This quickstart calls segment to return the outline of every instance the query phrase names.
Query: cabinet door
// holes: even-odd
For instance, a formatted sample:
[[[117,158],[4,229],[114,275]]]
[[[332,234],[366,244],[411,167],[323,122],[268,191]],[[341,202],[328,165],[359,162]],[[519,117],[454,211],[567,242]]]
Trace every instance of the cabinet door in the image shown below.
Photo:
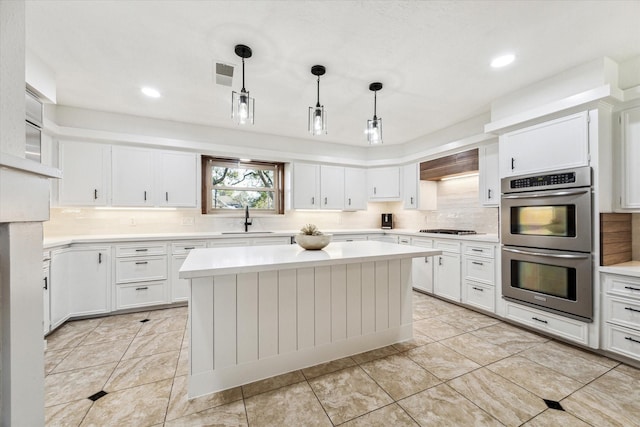
[[[402,184],[403,191],[404,209],[417,209],[419,205],[419,171],[418,173],[419,164],[410,164],[402,167],[403,177],[403,186]]]
[[[440,255],[434,257],[435,264],[434,269],[434,294],[459,302],[461,299],[461,285],[460,262],[460,255],[446,252],[444,252]]]
[[[626,111],[622,113],[622,119],[623,127],[622,132],[623,136],[622,169],[622,185],[623,189],[622,194],[621,207],[636,209],[640,208],[640,107]]]
[[[60,141],[59,146],[59,167],[63,172],[63,176],[59,183],[59,205],[104,206],[108,204],[108,180],[110,169],[110,159],[111,147],[108,145],[82,142]]]
[[[69,289],[69,311],[71,316],[75,316],[105,313],[110,311],[109,296],[109,275],[111,270],[110,259],[110,247],[88,247],[86,248],[73,248],[70,252],[70,266],[66,284]]]
[[[191,207],[196,207],[198,186],[197,179],[197,156],[191,153],[165,152],[161,151],[157,155],[156,169],[158,186],[157,203],[160,206]]]
[[[384,168],[378,168],[368,169],[367,174],[369,200],[400,200],[400,167],[386,167]]]
[[[358,168],[352,168],[346,167],[344,170],[344,210],[367,210],[366,183],[366,169]]]
[[[50,276],[50,271],[49,264],[47,261],[43,266],[43,331],[45,335],[49,333],[51,325],[50,310],[50,294],[49,290]]]
[[[294,163],[292,178],[293,196],[293,209],[320,209],[320,165],[303,163]]]
[[[321,208],[328,209],[338,209],[342,210],[344,207],[344,167],[322,165],[320,168],[320,180],[321,202]]]
[[[67,283],[70,270],[70,261],[71,257],[69,249],[52,250],[50,266],[50,281],[49,286],[51,330],[55,329],[67,320],[70,316],[69,287]]]
[[[499,205],[500,195],[499,161],[498,154],[498,143],[494,143],[480,148],[479,153],[479,187],[480,203],[484,206],[491,207]]]
[[[413,258],[412,263],[412,272],[413,288],[430,293],[433,292],[433,260],[437,257],[424,257],[422,258]]]
[[[112,204],[115,206],[154,206],[154,160],[153,151],[144,149],[114,146],[112,149]]]
[[[556,170],[574,167],[585,166],[589,165],[588,138],[588,111],[580,113],[506,133],[500,137],[500,177]]]
[[[171,302],[178,302],[187,300],[189,295],[189,279],[179,279],[179,270],[186,259],[187,255],[172,255],[171,278]]]

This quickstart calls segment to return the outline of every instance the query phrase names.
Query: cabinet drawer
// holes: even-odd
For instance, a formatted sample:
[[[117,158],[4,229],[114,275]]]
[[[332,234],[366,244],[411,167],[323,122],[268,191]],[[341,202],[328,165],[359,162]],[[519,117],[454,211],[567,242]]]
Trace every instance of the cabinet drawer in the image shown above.
[[[167,256],[158,256],[156,257],[143,257],[118,259],[116,265],[116,283],[122,283],[157,280],[162,280],[167,278]]]
[[[588,324],[573,319],[562,317],[556,315],[517,304],[506,302],[505,304],[506,318],[510,319],[515,321],[546,332],[560,336],[566,339],[586,345],[588,345]]]
[[[605,349],[614,352],[618,353],[637,360],[640,360],[640,332],[614,325],[608,324],[605,327]]]
[[[239,238],[235,239],[225,238],[221,238],[217,239],[214,239],[207,242],[207,248],[220,247],[228,247],[251,246],[251,240],[247,238]]]
[[[439,249],[443,251],[455,253],[460,253],[461,251],[460,246],[461,248],[461,246],[460,242],[450,241],[435,240],[434,243],[434,247],[435,249]]]
[[[484,284],[469,281],[465,281],[463,293],[464,297],[462,302],[491,312],[495,312],[495,287]]]
[[[476,243],[463,243],[463,252],[465,255],[478,256],[490,258],[494,259],[495,255],[495,246],[486,244]]]
[[[116,257],[130,257],[135,256],[158,255],[165,255],[167,251],[166,244],[143,244],[141,245],[120,245],[116,246]]]
[[[153,305],[163,304],[167,302],[166,293],[166,281],[154,282],[136,283],[121,285],[116,285],[116,310],[130,308]]]
[[[464,257],[464,269],[465,279],[469,279],[491,285],[494,285],[495,271],[494,266],[494,262],[492,259],[472,257]]]
[[[362,241],[366,241],[367,239],[367,235],[361,234],[356,234],[352,235],[346,234],[334,234],[332,238],[332,241],[337,242],[341,242]],[[379,236],[382,237],[382,235]]]
[[[612,295],[616,295],[635,299],[640,301],[640,279],[625,276],[605,275],[605,293]]]
[[[433,248],[433,241],[432,239],[428,239],[412,237],[411,240],[411,245],[420,247]]]
[[[406,236],[398,236],[398,243],[401,244],[406,245],[410,245],[411,243],[411,238]]]
[[[265,237],[255,238],[252,242],[254,246],[269,245],[284,245],[291,244],[291,236],[280,236],[278,237]]]
[[[605,299],[607,315],[605,320],[620,325],[640,330],[640,301],[628,300],[609,297]]]
[[[198,248],[206,248],[206,242],[202,241],[195,241],[191,242],[177,242],[171,244],[171,251],[173,255],[182,254],[187,254],[190,250]]]

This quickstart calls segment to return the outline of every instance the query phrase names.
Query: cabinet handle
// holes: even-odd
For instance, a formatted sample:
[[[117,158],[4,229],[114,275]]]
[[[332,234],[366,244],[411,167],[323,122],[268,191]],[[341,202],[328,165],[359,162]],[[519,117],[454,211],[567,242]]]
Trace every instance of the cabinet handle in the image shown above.
[[[425,263],[429,263],[429,257],[425,257],[424,260]]]
[[[511,160],[511,170],[514,170],[515,168],[515,158],[512,157]]]
[[[312,197],[311,200],[311,204],[314,205],[315,205],[315,197]]]
[[[351,198],[349,198],[348,201],[348,205],[351,206]]]
[[[184,247],[184,250],[190,250],[195,249],[195,247]]]
[[[148,261],[141,261],[134,263],[137,265],[141,265],[148,264]]]
[[[143,290],[148,290],[148,287],[144,286],[146,287],[139,287],[134,290],[138,291]]]
[[[48,288],[48,278],[46,277],[44,277],[44,289],[47,290]]]
[[[488,191],[488,199],[491,199],[492,198],[491,191],[492,193],[491,189],[486,190]]]
[[[548,324],[548,321],[541,319],[540,319],[536,317],[532,317],[532,321],[533,320],[546,324]]]
[[[94,200],[97,200],[98,196],[98,190],[96,189],[94,189]]]
[[[484,264],[482,262],[472,261],[472,264],[483,266]]]
[[[474,286],[473,288],[472,286],[472,289],[482,292],[484,292],[484,289],[483,288],[479,288]]]
[[[640,291],[640,288],[638,288],[630,286],[625,286],[625,289],[627,289],[635,291]]]
[[[136,252],[145,252],[149,250],[145,248],[144,248],[140,249],[135,249]]]
[[[625,340],[631,341],[636,343],[640,343],[640,341],[635,339],[631,337],[625,337]]]
[[[377,189],[374,185],[373,191],[374,195],[377,193]]]
[[[634,312],[639,312],[640,314],[640,310],[629,307],[625,307],[625,310],[633,311]]]
[[[168,192],[166,192],[165,195],[166,202],[168,202]]]
[[[472,248],[471,249],[472,251],[477,252],[483,252],[483,251],[482,249]]]
[[[327,196],[326,198],[325,196],[324,201],[325,207],[327,204]]]
[[[441,266],[442,264],[442,257],[439,257],[439,264],[437,264]]]
[[[102,253],[98,253],[98,263],[101,264],[102,262]]]
[[[413,205],[414,203],[414,197],[410,197],[410,204]]]
[[[147,191],[144,191],[144,201],[148,200],[147,199]]]

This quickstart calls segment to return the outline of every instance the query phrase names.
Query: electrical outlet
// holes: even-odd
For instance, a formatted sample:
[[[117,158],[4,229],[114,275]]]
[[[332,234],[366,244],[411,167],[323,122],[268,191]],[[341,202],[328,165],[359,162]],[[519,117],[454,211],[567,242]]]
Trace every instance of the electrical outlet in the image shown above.
[[[193,226],[194,224],[194,217],[183,217],[181,223],[184,226]]]

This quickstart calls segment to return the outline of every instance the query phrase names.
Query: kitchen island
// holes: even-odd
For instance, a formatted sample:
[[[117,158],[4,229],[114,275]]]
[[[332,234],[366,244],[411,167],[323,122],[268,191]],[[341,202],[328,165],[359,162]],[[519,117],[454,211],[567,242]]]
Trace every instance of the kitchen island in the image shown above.
[[[189,312],[189,398],[195,397],[407,340],[412,338],[412,303],[411,266],[412,258],[439,255],[439,250],[374,241],[334,242],[321,251],[308,251],[293,245],[211,248],[191,250],[180,271],[180,278],[190,279]]]

